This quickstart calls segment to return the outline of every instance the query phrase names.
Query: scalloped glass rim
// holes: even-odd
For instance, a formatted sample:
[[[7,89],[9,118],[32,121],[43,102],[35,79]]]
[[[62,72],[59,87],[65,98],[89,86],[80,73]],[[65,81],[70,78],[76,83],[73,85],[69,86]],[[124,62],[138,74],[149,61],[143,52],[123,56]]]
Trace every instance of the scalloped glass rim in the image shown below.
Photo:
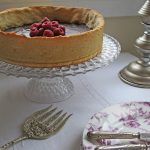
[[[89,71],[94,71],[95,69],[103,67],[108,65],[112,62],[117,58],[121,51],[121,48],[119,43],[116,39],[109,35],[105,34],[104,35],[103,48],[101,53],[97,56],[91,59],[80,64],[67,66],[66,67],[56,68],[37,68],[25,67],[17,65],[11,64],[1,61],[0,62],[0,72],[5,74],[8,75],[19,77],[34,78],[42,78],[51,77],[49,78],[55,77],[59,77],[72,75],[73,76],[79,74],[83,74]]]

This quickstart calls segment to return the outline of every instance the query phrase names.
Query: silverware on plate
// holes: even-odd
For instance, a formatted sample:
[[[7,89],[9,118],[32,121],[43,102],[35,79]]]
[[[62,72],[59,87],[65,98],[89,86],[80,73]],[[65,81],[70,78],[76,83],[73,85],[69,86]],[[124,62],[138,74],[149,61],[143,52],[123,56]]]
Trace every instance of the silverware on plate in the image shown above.
[[[148,150],[150,147],[150,145],[144,144],[127,144],[123,145],[119,145],[105,146],[99,146],[94,149],[95,150]]]
[[[20,141],[27,139],[45,139],[59,131],[72,114],[68,115],[66,114],[68,113],[63,113],[63,110],[55,112],[57,108],[52,108],[52,105],[50,106],[46,108],[36,112],[31,115],[25,122],[23,128],[23,135],[16,139],[6,144],[1,147],[0,146],[0,150],[4,150],[14,144]]]
[[[87,137],[91,140],[102,139],[135,139],[135,138],[146,141],[150,141],[150,133],[137,133],[123,132],[117,133],[113,132],[97,131],[90,131],[87,133]]]

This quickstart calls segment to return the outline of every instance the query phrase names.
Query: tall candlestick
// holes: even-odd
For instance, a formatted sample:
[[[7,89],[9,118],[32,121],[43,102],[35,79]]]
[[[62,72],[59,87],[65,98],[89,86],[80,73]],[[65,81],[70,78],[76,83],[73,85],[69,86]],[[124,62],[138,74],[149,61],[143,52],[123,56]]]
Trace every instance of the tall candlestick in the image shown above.
[[[141,87],[146,88],[150,88],[150,0],[146,0],[145,4],[142,7],[139,11],[138,13],[139,13],[142,19],[142,24],[143,24],[145,28],[144,35],[138,38],[135,43],[135,47],[137,51],[140,55],[140,56],[139,60],[132,62],[120,71],[119,74],[120,79],[126,83],[127,83],[133,86]]]

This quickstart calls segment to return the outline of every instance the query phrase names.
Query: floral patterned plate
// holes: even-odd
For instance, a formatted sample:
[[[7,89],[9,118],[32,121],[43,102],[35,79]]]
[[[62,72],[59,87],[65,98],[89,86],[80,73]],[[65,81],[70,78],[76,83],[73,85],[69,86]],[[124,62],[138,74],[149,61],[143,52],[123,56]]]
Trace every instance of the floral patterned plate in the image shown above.
[[[142,133],[146,132],[150,132],[150,102],[130,102],[132,103],[119,104],[109,107],[93,115],[86,126],[84,131],[83,133],[82,146],[82,150],[95,150],[93,149],[97,146],[95,145],[112,145],[117,144],[138,143],[142,143],[142,141],[138,141],[138,139],[127,140],[123,140],[113,139],[114,140],[106,139],[108,140],[104,139],[102,140],[98,139],[95,141],[94,142],[88,141],[87,136],[86,136],[88,131],[102,131],[121,132],[133,132],[131,133],[138,132],[142,132]]]

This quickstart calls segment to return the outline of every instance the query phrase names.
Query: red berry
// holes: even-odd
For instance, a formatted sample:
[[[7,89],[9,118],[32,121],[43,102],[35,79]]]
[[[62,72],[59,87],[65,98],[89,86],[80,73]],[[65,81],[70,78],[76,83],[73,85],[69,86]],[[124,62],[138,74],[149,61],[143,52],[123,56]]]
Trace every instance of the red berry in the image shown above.
[[[60,26],[59,25],[58,21],[51,21],[51,26],[56,27]]]
[[[41,23],[33,23],[30,27],[30,29],[35,28],[33,27],[40,28],[41,27]]]
[[[60,28],[65,32],[65,26],[61,25],[57,26]]]
[[[51,28],[50,28],[53,32],[57,27],[51,25]]]
[[[33,31],[33,28],[30,32],[30,35],[31,37],[38,36],[39,32],[39,30],[35,28]]]
[[[65,35],[65,31],[64,30],[60,28],[60,35],[64,36]]]
[[[42,23],[42,27],[45,29],[50,29],[51,27],[51,22],[50,21],[46,21]]]
[[[44,32],[44,28],[39,28],[39,31],[38,36],[42,36]]]
[[[60,28],[55,28],[54,31],[53,31],[55,36],[64,35],[64,31]]]
[[[59,28],[55,28],[54,31],[53,31],[55,36],[59,36],[60,34]]]
[[[29,29],[32,30],[30,31],[35,30],[37,29],[37,27],[33,27]]]
[[[50,30],[45,30],[43,34],[43,36],[52,37],[54,36],[54,33]]]
[[[44,23],[46,21],[51,21],[46,17],[45,17],[39,22]]]
[[[62,35],[65,35],[65,27],[63,25],[59,25],[59,22],[57,21],[51,21],[46,17],[44,18],[38,23],[33,23],[30,27],[30,35],[31,37],[36,36],[45,36],[50,37]]]

